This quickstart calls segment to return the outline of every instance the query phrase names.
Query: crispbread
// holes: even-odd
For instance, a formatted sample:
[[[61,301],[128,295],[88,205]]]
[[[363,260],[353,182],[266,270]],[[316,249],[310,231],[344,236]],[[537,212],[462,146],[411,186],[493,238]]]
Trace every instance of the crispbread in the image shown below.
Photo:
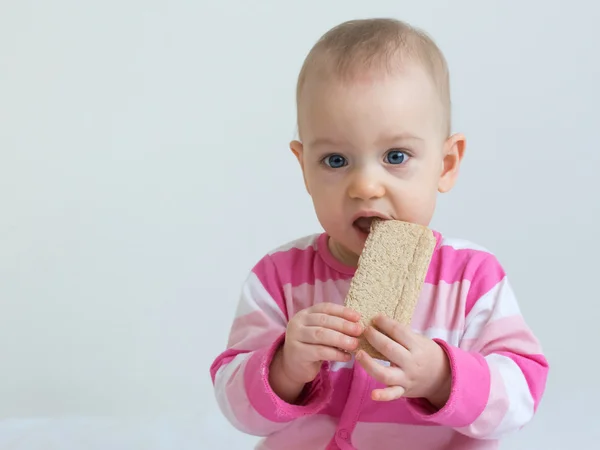
[[[376,315],[381,313],[403,324],[410,324],[420,294],[436,243],[435,237],[430,229],[424,226],[395,220],[374,220],[358,263],[358,267],[350,285],[345,301],[346,306],[360,313],[363,327],[369,326]],[[361,335],[359,347],[376,359],[387,360],[385,356],[373,348],[365,338]]]

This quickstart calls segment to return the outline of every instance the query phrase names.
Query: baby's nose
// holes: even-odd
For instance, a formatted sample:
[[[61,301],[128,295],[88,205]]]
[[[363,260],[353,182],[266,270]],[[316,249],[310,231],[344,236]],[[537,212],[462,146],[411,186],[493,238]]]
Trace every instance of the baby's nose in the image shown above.
[[[349,188],[349,194],[351,198],[366,200],[383,197],[385,194],[385,187],[380,177],[379,177],[374,173],[370,173],[366,171],[360,171],[353,175]]]

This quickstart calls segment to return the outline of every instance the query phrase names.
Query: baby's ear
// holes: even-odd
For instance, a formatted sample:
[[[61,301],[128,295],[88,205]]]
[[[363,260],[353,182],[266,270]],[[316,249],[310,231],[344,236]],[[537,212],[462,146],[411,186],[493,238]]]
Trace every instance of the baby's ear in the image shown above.
[[[302,159],[303,151],[303,145],[300,141],[294,140],[290,143],[290,148],[298,160],[300,164],[302,169],[303,169],[303,163]]]
[[[458,133],[449,137],[444,144],[442,166],[441,175],[438,184],[438,191],[441,193],[445,193],[451,190],[455,184],[458,176],[461,161],[464,155],[466,144],[466,137],[462,134]]]
[[[290,148],[293,153],[297,159],[300,165],[302,171],[304,183],[307,191],[310,194],[307,183],[306,178],[304,167],[303,152],[304,151],[303,144],[299,141],[295,140],[290,143]]]

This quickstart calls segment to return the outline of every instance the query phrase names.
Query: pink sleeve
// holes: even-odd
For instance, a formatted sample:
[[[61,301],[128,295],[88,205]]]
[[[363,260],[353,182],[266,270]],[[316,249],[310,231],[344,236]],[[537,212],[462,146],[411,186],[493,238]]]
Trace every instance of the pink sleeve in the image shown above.
[[[451,427],[470,437],[484,439],[498,439],[525,426],[534,416],[544,391],[548,373],[548,364],[538,341],[525,322],[512,289],[500,265],[492,255],[482,264],[473,277],[467,298],[466,325],[459,347],[454,347],[441,340],[437,341],[448,355],[452,373],[452,386],[450,398],[444,407],[437,411],[427,402],[419,399],[409,401],[413,414],[431,423]]]
[[[287,423],[299,417],[316,413],[327,403],[331,394],[331,389],[327,374],[328,366],[324,365],[320,375],[306,387],[299,404],[291,405],[279,398],[272,390],[268,380],[271,362],[275,353],[283,342],[287,323],[287,314],[282,287],[275,267],[269,257],[265,257],[255,267],[245,283],[231,330],[227,350],[217,357],[211,367],[211,375],[218,404],[222,412],[232,425],[243,432],[258,436],[267,436],[285,427]]]

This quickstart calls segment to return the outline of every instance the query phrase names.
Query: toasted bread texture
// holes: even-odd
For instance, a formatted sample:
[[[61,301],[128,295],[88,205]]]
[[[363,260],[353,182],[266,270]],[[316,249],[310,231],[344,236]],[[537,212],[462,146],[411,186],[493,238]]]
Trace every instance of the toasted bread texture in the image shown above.
[[[360,256],[357,269],[345,300],[345,305],[359,313],[363,327],[369,326],[373,318],[380,313],[392,318],[401,323],[409,325],[418,301],[436,243],[435,237],[430,229],[421,225],[394,220],[374,220],[364,248]],[[373,348],[365,338],[361,336],[358,350],[362,349],[375,358],[382,360],[388,360],[385,356]]]

